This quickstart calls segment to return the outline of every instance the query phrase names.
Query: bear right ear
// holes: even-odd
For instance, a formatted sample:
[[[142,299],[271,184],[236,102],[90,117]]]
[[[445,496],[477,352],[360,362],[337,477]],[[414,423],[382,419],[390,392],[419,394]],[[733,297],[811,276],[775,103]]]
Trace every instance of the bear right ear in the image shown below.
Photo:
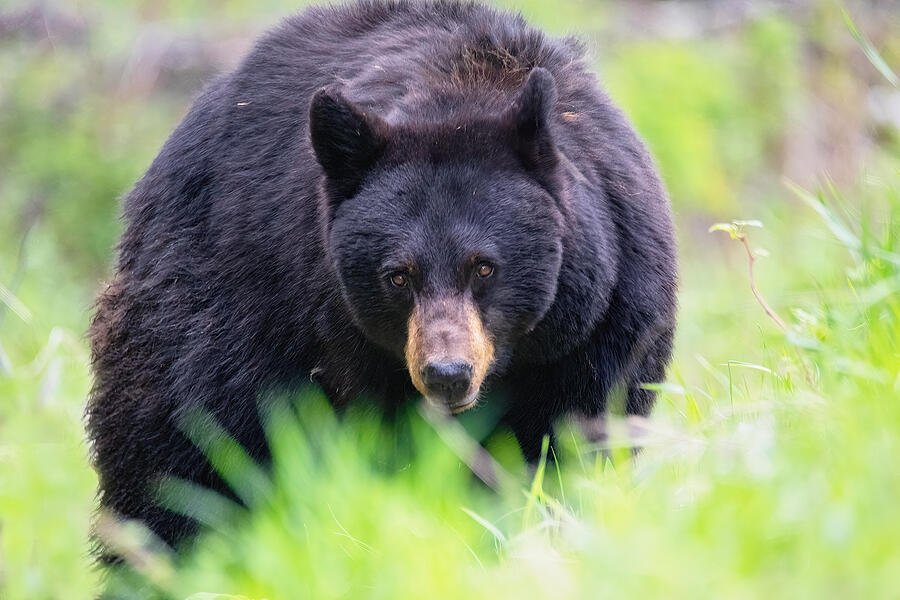
[[[335,85],[318,90],[311,100],[309,122],[311,144],[317,159],[324,171],[331,189],[346,197],[353,195],[357,190],[364,176],[383,150],[387,139],[388,126],[380,117],[365,112],[347,99]]]
[[[545,68],[535,67],[530,72],[517,98],[506,112],[503,118],[513,133],[514,147],[525,167],[549,183],[558,164],[558,156],[552,135],[551,126],[557,98],[556,82],[552,74]]]

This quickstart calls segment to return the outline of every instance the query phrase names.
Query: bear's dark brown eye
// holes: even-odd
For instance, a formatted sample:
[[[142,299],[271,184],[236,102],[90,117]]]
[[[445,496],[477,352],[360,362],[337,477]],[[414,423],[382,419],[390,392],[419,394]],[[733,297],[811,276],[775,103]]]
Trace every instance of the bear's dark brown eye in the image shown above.
[[[486,262],[482,262],[477,265],[476,270],[476,275],[480,278],[487,278],[491,276],[494,271],[494,266]]]
[[[398,273],[391,274],[390,279],[391,283],[396,287],[401,288],[405,287],[407,285],[408,281],[407,275],[404,273]]]

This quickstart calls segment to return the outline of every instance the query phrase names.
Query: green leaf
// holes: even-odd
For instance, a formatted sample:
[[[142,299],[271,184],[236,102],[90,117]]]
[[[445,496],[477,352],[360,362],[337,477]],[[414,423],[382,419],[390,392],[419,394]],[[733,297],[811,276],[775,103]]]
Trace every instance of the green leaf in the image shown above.
[[[854,21],[846,9],[841,8],[845,22],[851,34],[857,42],[871,63],[891,85],[900,90],[900,79],[883,58],[866,35],[857,27]]]

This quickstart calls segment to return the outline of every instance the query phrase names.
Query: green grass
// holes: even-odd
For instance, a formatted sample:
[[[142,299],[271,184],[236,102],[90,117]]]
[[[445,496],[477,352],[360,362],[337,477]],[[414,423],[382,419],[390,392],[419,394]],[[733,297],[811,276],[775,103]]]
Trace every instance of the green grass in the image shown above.
[[[115,61],[127,56],[138,22],[136,3],[124,3],[106,16],[90,52],[77,56],[35,45],[0,42],[0,97],[10,108],[1,114],[0,162],[9,174],[0,180],[1,284],[0,325],[0,599],[94,598],[105,582],[128,598],[393,598],[889,598],[900,591],[900,471],[893,465],[900,451],[900,183],[895,147],[877,147],[859,184],[804,189],[769,174],[772,148],[803,83],[797,62],[799,28],[773,17],[725,40],[625,43],[603,60],[614,92],[657,152],[672,191],[680,238],[682,275],[676,356],[650,423],[612,421],[609,448],[594,448],[563,426],[560,445],[534,473],[523,465],[513,441],[501,435],[486,441],[501,476],[495,489],[480,482],[467,465],[486,410],[449,422],[414,409],[394,426],[383,426],[356,409],[339,422],[315,391],[284,400],[271,431],[275,460],[272,474],[261,473],[229,442],[215,439],[208,452],[251,510],[174,482],[166,490],[169,504],[210,524],[194,551],[177,558],[132,524],[99,523],[102,535],[130,556],[128,568],[105,576],[92,567],[88,541],[96,482],[83,438],[82,407],[90,385],[88,349],[82,336],[116,231],[114,198],[139,174],[188,100],[179,97],[115,95],[120,80]],[[731,218],[758,219],[764,227],[743,226],[755,253],[755,285],[788,326],[785,333],[765,313],[749,289],[747,256],[741,244],[708,226]],[[570,21],[605,24],[607,16],[576,2],[559,12],[529,3],[527,11],[562,31]],[[176,27],[190,29],[213,10],[205,4],[169,10]],[[258,17],[265,10],[230,1],[221,22]],[[862,43],[861,55],[878,56],[873,43],[854,26],[842,43]],[[645,449],[631,460],[629,430]],[[875,71],[890,72],[890,61],[877,57]],[[747,86],[740,91],[719,89],[730,82]],[[44,211],[29,221],[32,204]]]

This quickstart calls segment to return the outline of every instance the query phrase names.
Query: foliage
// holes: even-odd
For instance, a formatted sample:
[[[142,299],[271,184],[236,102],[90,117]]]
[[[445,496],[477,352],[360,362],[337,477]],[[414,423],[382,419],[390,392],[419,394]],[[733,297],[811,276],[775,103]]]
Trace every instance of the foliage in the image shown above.
[[[739,205],[738,199],[746,195],[745,185],[764,167],[784,134],[784,123],[797,99],[799,50],[798,36],[794,25],[782,18],[772,17],[753,24],[735,38],[709,38],[702,41],[641,41],[620,46],[602,72],[613,97],[620,102],[648,143],[659,163],[676,205],[689,210],[732,213]]]

